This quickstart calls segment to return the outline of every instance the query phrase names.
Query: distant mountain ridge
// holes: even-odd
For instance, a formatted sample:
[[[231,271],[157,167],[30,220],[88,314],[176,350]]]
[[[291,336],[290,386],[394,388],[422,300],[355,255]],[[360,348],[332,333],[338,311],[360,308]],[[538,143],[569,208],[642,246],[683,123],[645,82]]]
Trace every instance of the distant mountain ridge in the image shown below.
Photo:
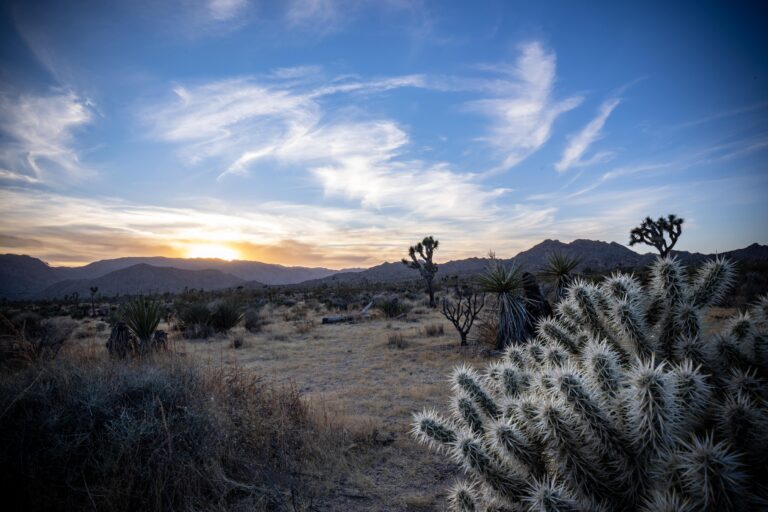
[[[110,296],[132,294],[141,294],[162,293],[166,292],[177,293],[182,291],[186,288],[213,290],[235,287],[246,282],[241,279],[214,269],[194,270],[152,266],[145,263],[141,263],[114,271],[94,279],[77,279],[60,281],[46,288],[37,294],[37,298],[60,298],[77,292],[81,298],[85,298],[89,295],[91,286],[97,286],[99,295]]]
[[[15,299],[51,298],[73,293],[86,294],[91,286],[98,286],[101,295],[160,292],[178,292],[186,287],[213,290],[238,286],[291,285],[319,286],[325,284],[363,285],[367,283],[401,282],[418,279],[418,273],[399,262],[383,263],[365,270],[339,271],[322,268],[293,267],[257,262],[208,259],[186,259],[155,257],[133,257],[99,261],[80,267],[52,267],[40,260],[29,256],[8,254],[0,256],[0,297]],[[502,262],[516,264],[525,270],[535,272],[545,263],[548,255],[557,252],[580,258],[579,270],[605,271],[619,268],[630,269],[648,266],[657,256],[651,253],[639,254],[618,243],[579,239],[569,243],[548,239]],[[488,263],[487,258],[470,258],[439,263],[439,277],[472,275],[482,271]],[[736,261],[755,261],[768,262],[768,246],[755,243],[745,248],[720,254]],[[714,256],[683,251],[672,251],[685,264],[698,263]]]
[[[512,258],[500,260],[506,264],[514,264],[526,271],[536,272],[545,264],[549,255],[553,253],[560,253],[579,258],[580,262],[577,271],[588,269],[595,271],[606,271],[616,269],[631,269],[644,267],[651,264],[658,256],[654,253],[639,254],[618,243],[579,239],[566,243],[555,240],[547,239],[531,248],[518,254]],[[343,284],[352,285],[380,282],[399,282],[419,279],[418,273],[398,262],[380,264],[362,272],[350,273],[337,273],[332,276],[302,283],[302,285]],[[488,264],[488,258],[471,258],[439,263],[438,277],[472,275],[481,272]],[[768,262],[768,246],[755,243],[745,248],[719,254],[735,261],[761,261]],[[672,255],[676,256],[685,264],[697,264],[716,255],[693,253],[685,251],[672,251]]]
[[[5,254],[0,256],[0,297],[17,299],[34,298],[53,285],[65,281],[83,281],[76,286],[85,286],[85,281],[97,280],[114,272],[140,265],[147,265],[157,268],[170,268],[190,271],[217,270],[224,276],[234,277],[242,283],[247,282],[274,285],[294,284],[308,280],[330,276],[340,271],[326,268],[294,267],[244,260],[229,261],[217,259],[191,259],[156,257],[126,257],[99,261],[80,267],[53,267],[38,259],[24,255]],[[222,277],[222,283],[231,283],[230,279]],[[207,286],[206,289],[222,288],[220,286]],[[190,289],[201,287],[189,284]],[[51,291],[48,291],[46,297],[50,297]],[[348,269],[353,272],[359,269]],[[51,290],[59,289],[54,286]]]
[[[171,267],[186,270],[202,270],[213,269],[226,273],[247,281],[258,281],[265,284],[291,284],[324,277],[331,275],[340,271],[325,268],[291,267],[254,261],[238,260],[229,261],[220,259],[202,258],[191,259],[160,257],[124,257],[115,259],[98,261],[81,267],[58,267],[68,279],[90,279],[102,276],[114,271],[130,267],[137,264],[146,264],[156,267]]]

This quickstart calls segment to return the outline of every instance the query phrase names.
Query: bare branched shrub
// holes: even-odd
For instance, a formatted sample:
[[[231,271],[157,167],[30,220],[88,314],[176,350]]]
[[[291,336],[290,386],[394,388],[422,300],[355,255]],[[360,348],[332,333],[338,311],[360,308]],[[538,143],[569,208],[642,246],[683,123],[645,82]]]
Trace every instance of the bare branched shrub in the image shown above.
[[[441,313],[452,323],[459,334],[462,346],[467,345],[467,337],[476,319],[485,306],[485,294],[480,294],[469,288],[462,289],[457,286],[454,291],[454,297],[452,300],[446,297],[444,297],[441,303]]]

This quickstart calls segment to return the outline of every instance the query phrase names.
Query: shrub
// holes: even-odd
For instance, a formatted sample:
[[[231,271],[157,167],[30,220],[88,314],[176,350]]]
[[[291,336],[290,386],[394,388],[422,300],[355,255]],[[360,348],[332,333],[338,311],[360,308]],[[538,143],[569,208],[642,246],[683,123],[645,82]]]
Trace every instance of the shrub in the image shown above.
[[[496,318],[495,322],[497,329],[496,349],[502,349],[510,343],[522,342],[528,321],[524,291],[523,274],[519,268],[514,266],[506,267],[491,254],[490,262],[486,270],[478,276],[477,281],[480,292],[491,294],[495,298],[495,302],[492,306],[492,313]]]
[[[498,317],[495,315],[483,315],[477,323],[474,332],[473,341],[477,343],[477,344],[488,345],[495,347],[497,343],[499,335],[498,332]]]
[[[424,331],[426,336],[433,337],[440,336],[444,335],[444,326],[441,324],[430,324],[425,326]]]
[[[210,325],[218,332],[226,333],[231,329],[238,325],[243,318],[243,315],[240,310],[240,306],[234,302],[226,300],[214,302],[212,309],[213,311],[210,320]]]
[[[242,328],[238,328],[230,332],[230,336],[233,348],[238,349],[242,348],[245,344],[245,337],[246,331]]]
[[[287,322],[294,322],[306,319],[309,313],[308,306],[304,303],[295,303],[289,307],[283,314],[283,319]]]
[[[57,321],[50,319],[45,319],[34,313],[24,312],[14,316],[12,321],[0,313],[0,365],[11,367],[23,366],[38,361],[49,361],[55,358],[76,327],[76,323],[70,320]]]
[[[476,293],[472,288],[468,287],[460,288],[457,285],[454,290],[454,299],[450,300],[445,296],[441,303],[441,311],[444,317],[449,320],[460,335],[460,342],[462,346],[467,345],[467,337],[476,319],[485,306],[485,295]],[[496,333],[494,333],[494,341],[496,338]],[[440,333],[442,334],[442,325]]]
[[[212,332],[211,321],[211,312],[206,303],[198,302],[176,304],[176,307],[180,323],[179,327],[183,332],[185,337],[194,339],[199,338],[206,338],[210,336]]]
[[[540,270],[539,274],[545,282],[548,282],[553,288],[555,298],[559,300],[564,298],[568,285],[572,282],[575,277],[575,271],[582,261],[579,257],[571,256],[557,252],[548,255],[548,259],[546,265]]]
[[[406,347],[406,341],[401,333],[393,333],[388,335],[388,346],[393,348],[402,349]]]
[[[0,375],[0,482],[3,498],[21,510],[81,510],[90,509],[119,511],[148,510],[273,510],[302,509],[309,485],[301,475],[308,463],[318,459],[331,448],[319,444],[328,441],[317,429],[296,389],[271,389],[254,376],[239,369],[207,370],[178,362],[133,364],[115,363],[85,367],[64,360],[58,364],[33,368],[11,375]]]
[[[123,318],[127,326],[140,343],[145,344],[149,343],[161,320],[162,312],[159,302],[140,297],[124,305],[122,313]]]
[[[90,309],[89,305],[78,305],[71,306],[69,310],[70,317],[74,320],[81,320],[88,316]]]
[[[376,305],[384,314],[386,318],[396,318],[406,314],[410,308],[406,303],[400,301],[398,297],[384,298]]]
[[[292,323],[297,333],[302,335],[311,332],[315,327],[315,323],[313,319],[305,318],[303,319],[296,320]]]
[[[538,323],[538,337],[524,345],[512,344],[502,360],[479,372],[465,366],[457,368],[452,375],[454,394],[449,419],[427,409],[414,417],[413,433],[419,440],[448,453],[465,468],[470,480],[453,487],[449,500],[453,510],[526,510],[530,511],[619,510],[633,511],[682,510],[759,510],[765,502],[768,454],[768,385],[768,326],[765,315],[768,298],[730,320],[722,333],[706,338],[701,327],[702,312],[722,298],[731,280],[732,264],[720,259],[704,265],[689,284],[676,259],[659,259],[652,268],[650,284],[645,288],[632,276],[616,274],[597,285],[577,281],[569,287],[566,299],[558,305],[556,316]]]
[[[244,325],[245,329],[253,333],[260,332],[264,324],[264,321],[260,313],[260,308],[252,307],[248,307],[245,311],[243,315],[244,321]]]

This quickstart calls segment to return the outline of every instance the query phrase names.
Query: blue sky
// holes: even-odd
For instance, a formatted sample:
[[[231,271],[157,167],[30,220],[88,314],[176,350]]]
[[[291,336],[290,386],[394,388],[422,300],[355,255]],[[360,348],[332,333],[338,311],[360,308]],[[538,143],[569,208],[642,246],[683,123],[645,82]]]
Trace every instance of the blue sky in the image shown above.
[[[216,256],[328,267],[365,266],[400,258],[410,244],[430,233],[441,240],[441,260],[482,255],[490,249],[508,257],[544,239],[588,238],[627,243],[629,230],[645,217],[675,213],[687,219],[680,249],[711,252],[768,242],[768,43],[759,2],[492,2],[169,0],[139,2],[5,2],[0,13],[0,251],[31,254],[56,264],[74,264],[123,255]]]

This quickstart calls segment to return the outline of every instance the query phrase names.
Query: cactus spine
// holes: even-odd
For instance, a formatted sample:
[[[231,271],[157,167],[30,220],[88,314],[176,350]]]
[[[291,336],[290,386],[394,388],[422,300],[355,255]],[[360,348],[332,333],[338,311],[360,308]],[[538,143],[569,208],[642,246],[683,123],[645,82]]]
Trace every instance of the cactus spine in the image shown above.
[[[768,363],[768,298],[763,298],[747,312],[735,316],[718,335],[705,337],[701,320],[706,309],[721,300],[732,281],[733,265],[722,258],[704,264],[690,281],[675,258],[661,258],[653,265],[649,284],[643,287],[635,276],[616,274],[596,285],[577,280],[569,286],[555,316],[539,322],[538,336],[525,344],[508,346],[502,361],[490,364],[484,372],[463,365],[454,371],[452,416],[445,418],[433,410],[416,414],[412,432],[417,439],[451,455],[465,470],[468,479],[453,486],[448,500],[451,510],[587,511],[591,510],[670,511],[760,510],[768,501]]]

